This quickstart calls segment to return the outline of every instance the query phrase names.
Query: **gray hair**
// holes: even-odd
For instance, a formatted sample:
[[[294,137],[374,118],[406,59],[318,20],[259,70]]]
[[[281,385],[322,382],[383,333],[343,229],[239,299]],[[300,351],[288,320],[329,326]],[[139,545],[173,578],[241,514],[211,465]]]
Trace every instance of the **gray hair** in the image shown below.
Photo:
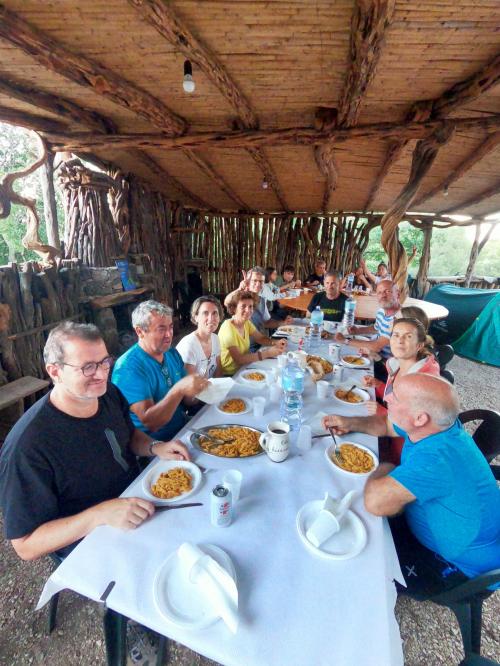
[[[95,342],[103,340],[102,334],[96,326],[92,324],[83,324],[70,321],[67,321],[60,324],[50,331],[43,352],[43,356],[45,364],[60,364],[64,362],[65,355],[64,352],[66,342],[71,339],[76,339],[91,342]]]
[[[327,272],[324,274],[324,279],[328,277],[332,277],[336,279],[341,280],[342,278],[341,272],[336,270],[332,270]]]
[[[250,275],[252,275],[254,273],[261,275],[265,277],[266,275],[265,271],[262,267],[258,266],[255,266],[250,269]]]
[[[162,317],[173,317],[174,312],[172,308],[155,300],[148,300],[140,303],[132,312],[132,325],[134,329],[138,327],[146,332],[148,331],[152,313]]]
[[[445,383],[449,388],[448,396],[444,397],[428,392],[421,391],[417,391],[411,396],[410,408],[412,413],[421,411],[427,413],[434,424],[444,430],[452,426],[458,416],[460,409],[459,399],[456,391],[452,385],[444,378],[435,376],[427,375],[430,379]]]

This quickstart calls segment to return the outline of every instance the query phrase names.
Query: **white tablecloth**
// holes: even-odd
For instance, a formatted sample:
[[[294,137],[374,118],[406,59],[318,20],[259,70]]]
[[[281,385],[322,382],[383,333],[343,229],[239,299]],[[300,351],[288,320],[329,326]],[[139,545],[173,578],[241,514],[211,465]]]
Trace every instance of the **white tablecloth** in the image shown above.
[[[202,486],[188,501],[202,501],[205,506],[158,513],[136,530],[124,532],[108,527],[97,528],[75,549],[50,577],[41,596],[39,607],[57,590],[68,588],[97,601],[111,579],[117,582],[107,601],[109,607],[186,645],[199,653],[228,666],[385,666],[403,664],[401,642],[394,612],[396,596],[393,579],[403,581],[389,529],[385,521],[366,513],[360,497],[353,507],[367,529],[369,542],[363,552],[352,560],[332,561],[313,556],[300,541],[295,525],[297,511],[308,501],[322,498],[326,490],[334,497],[340,497],[352,487],[363,488],[363,481],[339,474],[328,465],[324,453],[331,439],[315,439],[312,449],[301,456],[294,447],[289,458],[281,464],[271,462],[265,455],[244,459],[222,459],[192,450],[193,457],[203,465],[215,470],[205,474]],[[215,544],[227,552],[235,564],[239,594],[240,623],[236,636],[220,621],[204,630],[194,631],[183,629],[165,620],[156,609],[153,599],[153,582],[156,572],[168,556],[185,541]],[[223,470],[238,469],[243,473],[242,488],[233,523],[227,528],[213,527],[210,522],[210,491],[221,480]],[[307,379],[305,416],[321,411],[332,413],[359,413],[360,407],[338,407],[337,402],[317,400],[312,382]],[[279,406],[268,402],[263,419],[255,424],[252,414],[230,417],[230,421],[262,428],[279,415]],[[181,438],[193,427],[222,423],[225,418],[213,407],[206,407],[180,434]],[[230,395],[268,395],[268,389],[256,390],[237,382]],[[377,450],[376,438],[364,435],[355,435],[348,438]],[[140,476],[124,494],[131,496],[143,496]],[[347,376],[361,381],[363,371],[347,371]]]

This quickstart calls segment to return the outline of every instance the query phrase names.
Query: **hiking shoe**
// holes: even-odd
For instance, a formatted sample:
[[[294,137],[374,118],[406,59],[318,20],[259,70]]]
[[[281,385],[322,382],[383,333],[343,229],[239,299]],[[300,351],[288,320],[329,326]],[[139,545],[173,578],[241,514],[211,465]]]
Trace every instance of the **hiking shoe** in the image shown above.
[[[159,638],[157,634],[139,624],[129,620],[127,624],[127,666],[155,666],[157,657]]]

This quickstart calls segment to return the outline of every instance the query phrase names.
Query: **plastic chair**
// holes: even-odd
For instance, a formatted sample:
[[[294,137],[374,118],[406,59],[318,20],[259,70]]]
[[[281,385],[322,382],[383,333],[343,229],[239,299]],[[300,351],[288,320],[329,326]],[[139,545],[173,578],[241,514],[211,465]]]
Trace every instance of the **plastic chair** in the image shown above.
[[[491,461],[496,457],[500,455],[500,415],[497,411],[482,409],[464,411],[458,416],[462,424],[477,420],[482,422],[477,428],[472,436],[476,444],[490,464],[494,477],[500,481],[500,465],[491,465]]]
[[[436,345],[434,349],[434,354],[439,364],[441,370],[445,369],[447,364],[451,361],[455,354],[452,346],[448,344],[441,345]]]
[[[472,654],[467,657],[462,661],[461,661],[459,666],[500,666],[498,662],[489,659],[476,654]]]

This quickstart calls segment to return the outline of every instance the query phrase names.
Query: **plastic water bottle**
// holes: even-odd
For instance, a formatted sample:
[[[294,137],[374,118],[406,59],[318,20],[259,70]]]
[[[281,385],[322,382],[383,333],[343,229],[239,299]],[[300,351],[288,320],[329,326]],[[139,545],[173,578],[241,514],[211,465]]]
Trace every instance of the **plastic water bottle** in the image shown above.
[[[354,283],[354,273],[350,273],[347,278],[346,289],[346,290],[348,293],[352,292]]]
[[[343,321],[342,326],[344,333],[348,333],[349,329],[354,325],[355,315],[356,303],[355,299],[351,296],[345,301]]]
[[[321,334],[323,326],[324,316],[323,312],[318,305],[311,314],[311,318],[310,341],[309,346],[311,350],[317,349],[320,345],[321,341]]]
[[[283,391],[282,396],[280,412],[280,416],[281,420],[289,424],[291,430],[299,430],[301,423],[303,400],[302,396],[304,389],[304,372],[297,361],[290,352],[288,353],[287,364],[283,369],[282,374],[282,387]]]

